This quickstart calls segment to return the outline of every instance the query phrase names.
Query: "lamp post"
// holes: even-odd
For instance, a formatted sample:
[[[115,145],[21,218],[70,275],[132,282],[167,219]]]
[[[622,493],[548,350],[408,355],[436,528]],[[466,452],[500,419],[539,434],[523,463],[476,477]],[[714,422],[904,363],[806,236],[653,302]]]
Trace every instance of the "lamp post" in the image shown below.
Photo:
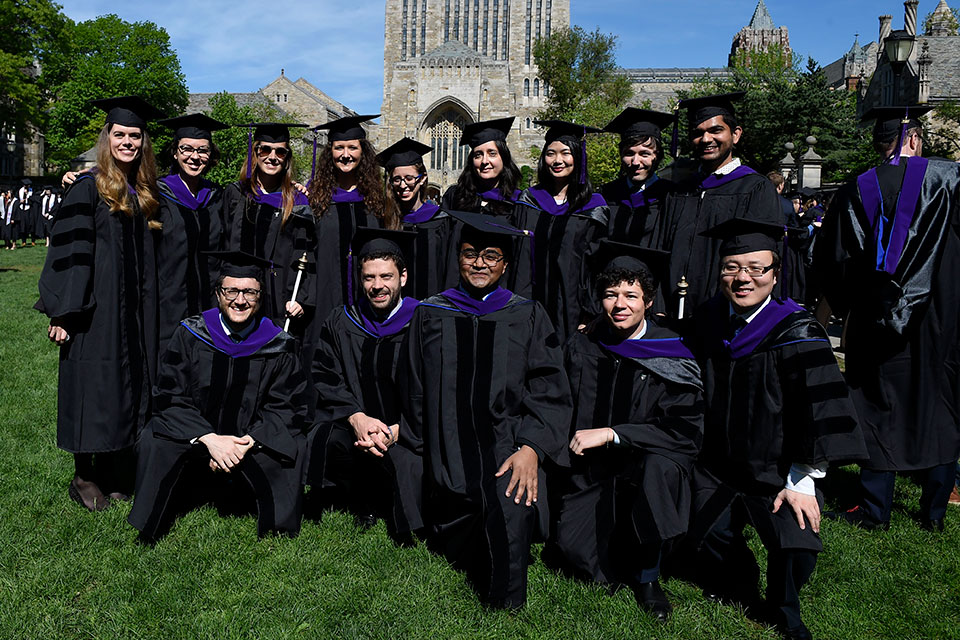
[[[890,66],[894,73],[894,87],[892,103],[896,105],[900,105],[900,91],[899,87],[901,74],[914,49],[915,37],[904,30],[895,30],[890,32],[884,42],[884,47]]]

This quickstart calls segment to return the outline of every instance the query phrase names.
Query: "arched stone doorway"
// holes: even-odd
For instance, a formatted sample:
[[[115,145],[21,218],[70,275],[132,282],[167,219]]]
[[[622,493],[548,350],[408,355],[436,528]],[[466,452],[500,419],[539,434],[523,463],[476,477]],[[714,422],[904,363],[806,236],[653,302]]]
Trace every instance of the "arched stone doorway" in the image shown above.
[[[421,130],[421,141],[431,147],[431,152],[425,164],[430,173],[431,183],[435,183],[444,189],[454,183],[469,159],[469,147],[459,145],[464,128],[474,120],[461,106],[452,101],[444,101],[431,110],[424,120]]]

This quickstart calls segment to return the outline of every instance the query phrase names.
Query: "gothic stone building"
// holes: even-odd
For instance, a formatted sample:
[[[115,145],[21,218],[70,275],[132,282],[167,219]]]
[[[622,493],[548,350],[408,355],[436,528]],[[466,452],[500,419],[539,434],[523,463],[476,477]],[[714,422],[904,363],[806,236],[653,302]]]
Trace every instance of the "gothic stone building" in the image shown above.
[[[376,138],[378,148],[385,148],[405,135],[431,146],[433,151],[425,158],[432,186],[442,190],[454,183],[467,161],[467,149],[458,144],[463,129],[468,123],[510,116],[517,116],[508,141],[518,164],[530,164],[528,148],[543,145],[543,132],[531,124],[536,112],[543,107],[547,89],[538,78],[532,50],[537,37],[550,35],[552,30],[570,26],[570,0],[387,0],[385,15],[384,78],[382,115]]]

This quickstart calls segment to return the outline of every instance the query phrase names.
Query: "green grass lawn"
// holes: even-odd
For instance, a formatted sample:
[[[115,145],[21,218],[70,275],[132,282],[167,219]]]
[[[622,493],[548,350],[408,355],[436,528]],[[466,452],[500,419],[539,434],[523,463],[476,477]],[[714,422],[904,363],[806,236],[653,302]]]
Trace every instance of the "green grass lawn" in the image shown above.
[[[0,638],[630,638],[776,638],[773,630],[746,619],[738,609],[706,603],[693,585],[676,579],[665,583],[676,609],[672,622],[660,626],[639,611],[628,589],[609,597],[603,590],[561,578],[536,561],[530,569],[529,605],[519,613],[491,612],[479,605],[463,578],[422,546],[397,549],[389,540],[382,524],[362,534],[347,515],[329,512],[320,523],[305,522],[299,539],[257,539],[253,517],[220,519],[211,507],[190,513],[154,548],[140,547],[125,519],[130,506],[122,503],[100,514],[88,513],[68,498],[67,485],[73,473],[72,457],[55,447],[57,354],[45,335],[45,318],[32,309],[45,250],[38,247],[0,253]],[[960,638],[960,510],[951,506],[944,534],[924,533],[914,521],[918,491],[909,481],[900,478],[891,529],[885,533],[863,531],[835,522],[823,523],[824,549],[815,575],[803,594],[806,621],[816,638]],[[852,470],[833,471],[830,485],[851,492]]]

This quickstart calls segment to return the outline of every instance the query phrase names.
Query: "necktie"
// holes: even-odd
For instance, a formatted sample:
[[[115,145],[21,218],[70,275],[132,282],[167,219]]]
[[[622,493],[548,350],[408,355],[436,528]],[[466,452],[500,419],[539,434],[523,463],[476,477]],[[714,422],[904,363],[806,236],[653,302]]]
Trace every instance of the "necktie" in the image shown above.
[[[748,324],[745,318],[736,315],[731,317],[729,330],[728,331],[728,340],[733,340]]]

